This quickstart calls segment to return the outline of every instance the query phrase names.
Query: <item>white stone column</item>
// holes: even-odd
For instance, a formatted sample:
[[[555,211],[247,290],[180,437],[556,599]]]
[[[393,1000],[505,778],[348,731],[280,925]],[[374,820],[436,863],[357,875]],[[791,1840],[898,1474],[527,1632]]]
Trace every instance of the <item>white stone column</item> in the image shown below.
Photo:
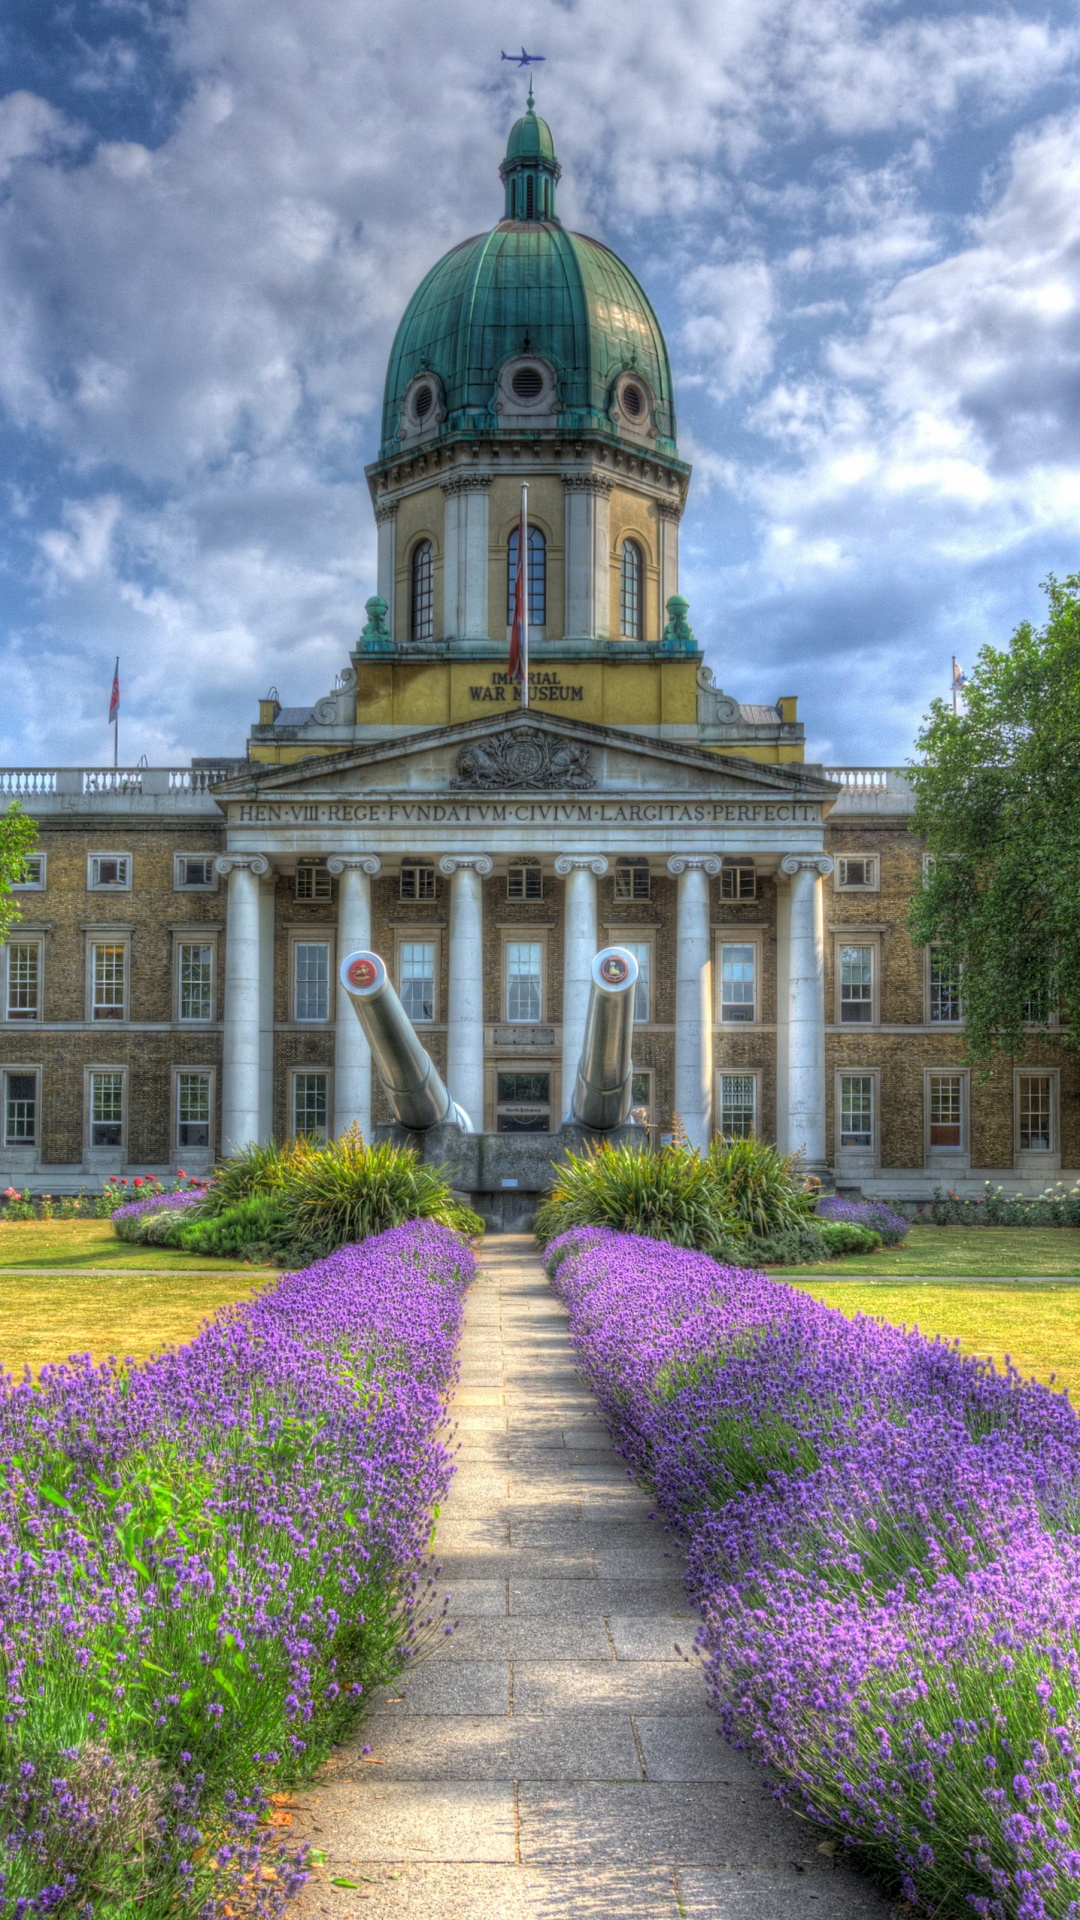
[[[562,854],[554,862],[556,873],[565,877],[562,1033],[562,1110],[568,1117],[583,1045],[591,985],[591,969],[598,947],[596,879],[608,871],[608,859],[602,855],[579,856]]]
[[[678,877],[676,974],[674,1106],[692,1146],[704,1151],[713,1133],[713,1011],[709,876],[719,873],[722,863],[718,855],[676,856],[669,858],[667,870]]]
[[[377,507],[375,511],[377,527],[377,593],[386,601],[388,612],[388,626],[390,634],[395,637],[396,532],[397,502],[391,502]]]
[[[659,508],[660,562],[660,601],[659,632],[662,637],[666,624],[668,599],[679,592],[678,577],[679,562],[678,558],[679,526],[682,508],[674,504],[662,503]]]
[[[492,871],[492,859],[486,854],[441,856],[439,870],[450,877],[448,1037],[447,1042],[447,1086],[452,1097],[468,1115],[476,1132],[484,1130],[484,1036],[483,1003],[484,969],[482,879]]]
[[[444,633],[447,638],[471,639],[488,637],[488,568],[490,475],[469,474],[452,477],[442,484],[445,501],[444,532]]]
[[[227,1155],[260,1138],[260,877],[270,869],[265,855],[229,855],[216,860],[217,872],[228,877],[223,1054],[222,1150]]]
[[[565,499],[565,637],[579,639],[606,637],[609,630],[610,575],[610,498],[613,482],[599,475],[564,475]]]
[[[355,1123],[366,1138],[371,1133],[371,1055],[365,1035],[346,990],[338,976],[335,1009],[334,1132],[338,1137]],[[371,947],[371,916],[370,881],[381,869],[380,859],[374,855],[332,855],[326,863],[330,873],[339,877],[337,932],[337,967],[349,953]]]
[[[787,1136],[779,1142],[788,1152],[803,1152],[809,1170],[820,1171],[826,1166],[824,940],[822,878],[832,872],[834,863],[828,855],[787,855],[780,861],[780,871],[791,879],[787,966]]]

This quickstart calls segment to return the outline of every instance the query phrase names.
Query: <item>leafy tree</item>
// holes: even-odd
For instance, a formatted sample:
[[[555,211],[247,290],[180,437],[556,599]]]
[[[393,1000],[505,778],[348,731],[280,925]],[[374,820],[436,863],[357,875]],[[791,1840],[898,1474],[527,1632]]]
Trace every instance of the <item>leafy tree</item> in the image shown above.
[[[986,1071],[996,1059],[1023,1051],[1025,1023],[1042,1022],[1056,1005],[1067,1044],[1080,1045],[1080,574],[1046,582],[1050,614],[1042,630],[1023,622],[1006,650],[984,646],[966,689],[964,711],[955,715],[941,699],[934,702],[916,745],[921,757],[909,773],[916,795],[915,828],[925,834],[932,858],[911,909],[910,926],[917,943],[938,942],[942,962],[961,966],[968,1058]]]
[[[0,945],[6,939],[12,925],[20,916],[19,904],[12,898],[11,887],[22,879],[26,857],[35,849],[37,838],[36,824],[23,812],[20,802],[14,801],[0,817]]]

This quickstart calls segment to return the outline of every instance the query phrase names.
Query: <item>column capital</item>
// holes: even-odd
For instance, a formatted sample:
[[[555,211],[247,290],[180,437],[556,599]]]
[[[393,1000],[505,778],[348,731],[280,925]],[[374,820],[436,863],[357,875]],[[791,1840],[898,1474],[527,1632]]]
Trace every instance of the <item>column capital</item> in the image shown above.
[[[800,855],[790,854],[783,857],[780,862],[779,871],[788,876],[795,876],[798,872],[812,870],[824,878],[833,872],[835,863],[832,857],[824,854],[816,855]]]
[[[560,854],[554,861],[555,872],[561,876],[565,877],[575,870],[588,870],[598,877],[603,876],[608,870],[609,863],[607,857],[602,855],[578,855]]]
[[[484,854],[455,855],[445,854],[438,861],[439,870],[443,875],[452,876],[459,868],[472,869],[482,877],[489,875],[493,869],[493,862],[491,856]]]
[[[359,870],[372,877],[380,874],[382,864],[380,858],[372,853],[360,855],[333,855],[327,859],[327,869],[332,875],[339,876],[347,870]]]
[[[678,523],[681,519],[683,511],[682,503],[662,501],[658,503],[657,510],[661,519]]]
[[[614,489],[614,480],[598,474],[563,474],[564,489],[574,491],[590,494],[602,498],[608,498]]]
[[[493,474],[470,473],[455,474],[440,482],[441,489],[446,496],[459,493],[490,488],[493,483]]]
[[[374,512],[377,525],[381,525],[395,520],[398,510],[398,501],[382,501],[375,507]]]
[[[215,870],[219,875],[226,876],[235,870],[247,870],[257,876],[265,875],[269,870],[269,861],[264,854],[228,854],[215,859]]]
[[[668,871],[673,875],[680,875],[688,870],[702,870],[710,875],[717,875],[722,869],[722,859],[715,854],[693,855],[671,855],[667,862]]]

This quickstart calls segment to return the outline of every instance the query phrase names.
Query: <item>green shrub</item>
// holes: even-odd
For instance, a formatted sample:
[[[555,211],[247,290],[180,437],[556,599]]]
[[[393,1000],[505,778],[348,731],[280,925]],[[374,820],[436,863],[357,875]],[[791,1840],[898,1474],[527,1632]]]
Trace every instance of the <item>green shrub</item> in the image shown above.
[[[819,1223],[819,1230],[824,1238],[828,1257],[834,1257],[854,1253],[869,1253],[877,1250],[883,1243],[883,1235],[874,1229],[856,1223],[839,1221],[833,1222],[824,1221]]]
[[[281,1195],[254,1195],[211,1217],[181,1219],[175,1238],[166,1243],[177,1245],[186,1252],[215,1257],[234,1257],[257,1261],[271,1260],[289,1250],[290,1234],[286,1206]]]
[[[707,1160],[715,1176],[717,1191],[724,1197],[725,1211],[756,1236],[772,1235],[798,1226],[815,1211],[816,1195],[807,1191],[798,1159],[781,1153],[777,1148],[752,1136],[727,1140],[717,1139],[710,1143]]]
[[[825,1223],[807,1219],[801,1223],[783,1228],[771,1235],[755,1236],[747,1243],[742,1265],[758,1267],[815,1263],[829,1257],[825,1236]]]
[[[300,1150],[283,1159],[284,1172],[272,1174],[282,1201],[289,1234],[289,1257],[311,1261],[341,1245],[356,1242],[412,1219],[426,1218],[470,1235],[484,1232],[484,1221],[453,1194],[442,1169],[420,1162],[414,1149],[386,1143],[366,1144],[356,1127],[324,1146],[296,1143]]]
[[[722,1261],[738,1261],[745,1227],[730,1211],[712,1159],[673,1143],[652,1154],[628,1145],[604,1145],[580,1156],[568,1153],[565,1164],[557,1167],[554,1187],[538,1208],[534,1231],[541,1247],[570,1228],[589,1225],[610,1227],[705,1251]]]
[[[280,1189],[285,1183],[287,1173],[321,1149],[304,1136],[279,1143],[271,1139],[263,1143],[251,1143],[216,1166],[207,1193],[207,1213],[212,1215],[224,1212],[257,1194],[264,1194]]]

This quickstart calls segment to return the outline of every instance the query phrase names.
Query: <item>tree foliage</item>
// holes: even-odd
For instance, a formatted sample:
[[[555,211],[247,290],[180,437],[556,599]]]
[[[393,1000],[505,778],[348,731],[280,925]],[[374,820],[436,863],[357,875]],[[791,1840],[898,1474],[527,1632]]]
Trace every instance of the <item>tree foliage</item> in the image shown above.
[[[36,824],[23,812],[20,802],[14,801],[0,817],[0,944],[5,940],[12,925],[20,917],[18,904],[10,891],[23,877],[26,858],[35,849],[37,838]]]
[[[1046,582],[1050,613],[1043,629],[1023,622],[1005,650],[984,646],[965,692],[965,711],[955,715],[943,700],[935,701],[916,744],[921,756],[909,773],[916,795],[915,828],[925,834],[931,858],[911,910],[910,925],[917,943],[937,943],[942,961],[962,966],[966,1046],[970,1061],[984,1068],[1025,1048],[1025,1027],[1059,1013],[1065,1042],[1080,1044],[1080,574]]]

